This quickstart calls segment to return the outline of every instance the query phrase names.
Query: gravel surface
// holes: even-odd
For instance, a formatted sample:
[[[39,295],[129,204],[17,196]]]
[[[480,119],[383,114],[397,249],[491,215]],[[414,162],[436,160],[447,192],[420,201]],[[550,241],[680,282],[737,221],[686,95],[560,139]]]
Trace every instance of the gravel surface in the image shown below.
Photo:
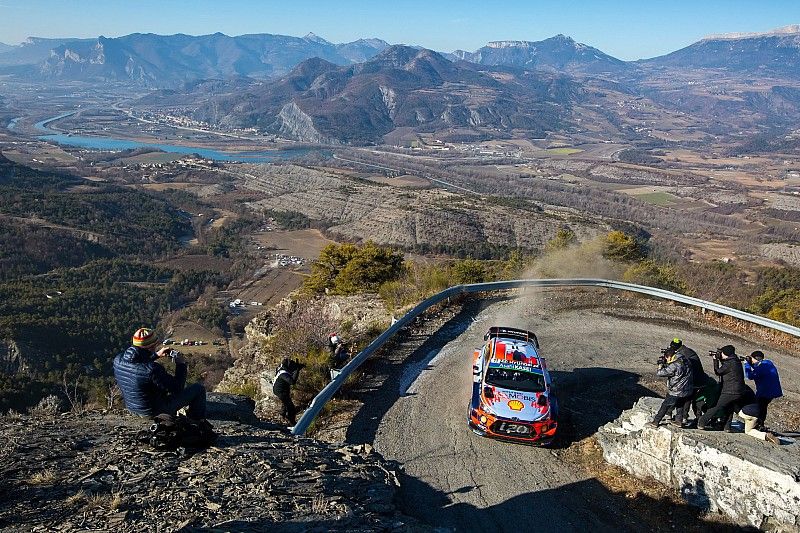
[[[610,491],[570,457],[569,448],[594,434],[599,426],[615,418],[642,395],[656,395],[664,391],[663,383],[653,375],[659,350],[677,335],[702,356],[710,349],[731,343],[742,355],[761,348],[778,364],[787,396],[773,403],[768,424],[784,429],[798,403],[798,373],[800,361],[788,354],[709,327],[693,312],[680,307],[604,291],[552,291],[530,292],[525,297],[472,303],[421,342],[412,340],[398,346],[382,387],[373,387],[347,434],[349,442],[372,442],[384,458],[398,461],[402,466],[400,509],[428,524],[462,530],[535,531],[636,531],[653,529],[652,519],[640,503],[630,503]],[[483,333],[494,324],[535,330],[556,385],[563,412],[561,449],[552,450],[490,440],[476,436],[467,428],[466,413],[471,387],[471,352],[482,344]],[[711,371],[711,359],[704,359],[706,370]],[[732,439],[750,437],[731,435]],[[712,525],[697,524],[702,529]]]

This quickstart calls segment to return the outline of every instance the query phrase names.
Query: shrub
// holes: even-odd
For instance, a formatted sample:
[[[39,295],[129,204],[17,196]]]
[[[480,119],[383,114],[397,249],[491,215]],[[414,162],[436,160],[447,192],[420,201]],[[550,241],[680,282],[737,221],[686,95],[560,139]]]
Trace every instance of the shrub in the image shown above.
[[[674,292],[687,294],[688,290],[685,284],[679,277],[675,268],[668,265],[660,264],[650,260],[646,260],[632,265],[627,269],[623,275],[623,280],[627,282],[656,287]]]
[[[634,261],[642,259],[645,255],[642,245],[633,237],[621,231],[614,231],[608,232],[603,241],[604,247],[602,255],[608,259],[619,261]]]
[[[489,277],[483,262],[473,259],[466,259],[464,260],[456,261],[451,268],[453,282],[457,284],[463,284],[480,283],[488,281]]]
[[[549,252],[566,248],[576,243],[577,243],[577,235],[569,228],[560,228],[555,237],[546,243],[544,251]]]
[[[363,292],[377,292],[382,283],[398,279],[403,273],[403,254],[387,247],[381,247],[370,241],[360,247],[350,243],[328,245],[321,251],[319,259],[312,264],[312,271],[304,286],[311,293],[331,292],[345,295]]]

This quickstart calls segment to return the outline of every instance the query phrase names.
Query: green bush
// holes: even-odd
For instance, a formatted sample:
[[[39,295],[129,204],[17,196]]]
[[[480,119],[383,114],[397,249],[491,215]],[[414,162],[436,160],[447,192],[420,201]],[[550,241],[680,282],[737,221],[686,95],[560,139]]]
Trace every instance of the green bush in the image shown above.
[[[546,252],[563,249],[577,243],[577,235],[569,228],[560,228],[555,237],[546,243],[545,248]]]
[[[675,268],[671,266],[657,263],[651,260],[646,260],[632,265],[627,269],[623,275],[623,280],[627,282],[656,287],[675,292],[686,294],[688,290],[685,284],[679,277]]]
[[[645,254],[642,245],[633,237],[621,231],[611,231],[605,237],[603,243],[604,247],[602,255],[608,259],[619,261],[636,261],[644,258]]]
[[[304,284],[307,291],[314,293],[331,292],[335,294],[349,295],[364,292],[377,292],[382,283],[398,279],[403,274],[403,254],[388,247],[381,247],[370,241],[362,246],[347,243],[339,245],[331,244],[325,247],[321,252],[318,260],[313,263],[311,275]]]
[[[452,279],[455,284],[463,284],[482,283],[489,280],[487,270],[483,262],[473,259],[458,260],[451,266]]]

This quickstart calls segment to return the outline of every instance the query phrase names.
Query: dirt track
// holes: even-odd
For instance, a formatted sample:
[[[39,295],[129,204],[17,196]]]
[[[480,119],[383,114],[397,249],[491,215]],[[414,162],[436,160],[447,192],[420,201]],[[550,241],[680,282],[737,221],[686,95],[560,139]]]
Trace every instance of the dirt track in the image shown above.
[[[672,321],[662,313],[606,305],[602,309],[556,310],[563,294],[553,291],[520,300],[501,300],[457,315],[412,353],[396,355],[406,360],[393,366],[395,374],[374,391],[348,431],[349,442],[372,441],[385,458],[398,461],[404,468],[400,506],[404,512],[432,525],[460,530],[531,531],[650,530],[652,521],[618,494],[614,494],[570,461],[562,451],[528,447],[485,439],[472,434],[466,424],[465,414],[471,388],[470,353],[481,344],[484,331],[493,324],[536,330],[554,378],[565,418],[563,427],[566,446],[594,433],[599,426],[615,418],[637,398],[663,389],[653,375],[658,349],[678,334],[701,355],[711,348],[732,343],[742,355],[763,347],[721,333],[698,328],[687,322]],[[775,409],[797,401],[797,378],[800,361],[785,354],[768,351],[782,373],[784,388],[792,391]],[[730,438],[751,438],[733,434]]]

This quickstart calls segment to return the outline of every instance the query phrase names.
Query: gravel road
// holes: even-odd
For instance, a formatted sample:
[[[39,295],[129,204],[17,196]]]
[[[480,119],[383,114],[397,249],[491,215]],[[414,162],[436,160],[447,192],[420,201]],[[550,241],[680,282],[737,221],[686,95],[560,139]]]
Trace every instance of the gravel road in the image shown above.
[[[454,317],[396,366],[396,374],[373,393],[381,396],[365,406],[348,433],[349,442],[371,441],[385,458],[399,462],[404,468],[400,506],[404,512],[430,524],[463,531],[484,530],[507,531],[631,531],[647,529],[647,517],[630,507],[579,468],[562,458],[561,452],[480,438],[468,429],[465,416],[471,388],[471,352],[482,344],[482,335],[491,324],[531,329],[537,333],[562,405],[564,446],[593,434],[599,426],[615,418],[638,398],[664,389],[653,373],[659,350],[677,335],[702,355],[710,349],[731,343],[741,355],[765,348],[721,332],[715,332],[685,318],[674,320],[650,302],[637,307],[636,299],[583,292],[583,309],[563,308],[563,293],[556,290],[530,294],[522,298],[485,301]],[[770,349],[768,353],[780,368],[785,388],[793,391],[778,406],[796,405],[800,360]],[[594,307],[598,301],[606,302],[601,308]],[[711,372],[710,358],[705,366]],[[741,434],[730,438],[749,438]]]

